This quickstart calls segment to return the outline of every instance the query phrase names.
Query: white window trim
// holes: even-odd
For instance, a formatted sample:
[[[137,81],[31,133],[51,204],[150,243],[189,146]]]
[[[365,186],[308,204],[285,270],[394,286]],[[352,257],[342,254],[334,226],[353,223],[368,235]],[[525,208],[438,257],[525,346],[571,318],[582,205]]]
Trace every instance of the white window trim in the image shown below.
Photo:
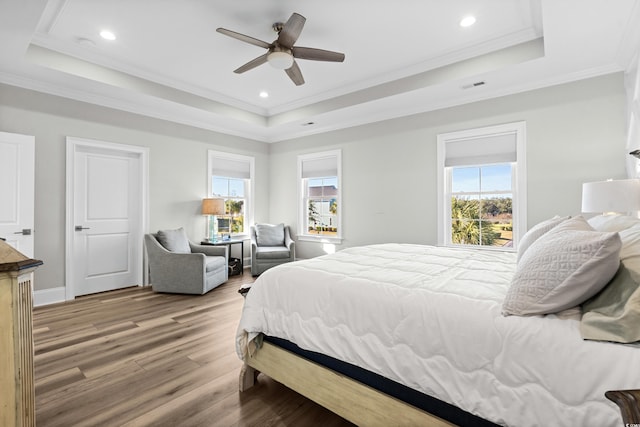
[[[447,192],[451,186],[451,176],[450,169],[445,169],[446,146],[447,142],[463,139],[489,137],[496,134],[515,133],[516,137],[517,166],[512,173],[513,198],[512,205],[518,216],[513,216],[513,248],[498,248],[478,245],[478,249],[487,250],[516,251],[520,239],[527,230],[527,218],[526,151],[526,121],[510,123],[441,134],[437,135],[437,155],[438,171],[437,175],[438,207],[437,223],[438,227],[438,246],[451,246],[450,225],[446,218],[451,218],[451,211],[450,192],[447,198]]]
[[[343,182],[342,184],[341,149],[327,151],[307,154],[298,156],[297,172],[298,186],[298,229],[297,240],[307,241],[321,243],[341,244],[343,239],[342,218],[342,192]],[[326,157],[336,157],[337,165],[338,192],[337,201],[338,205],[337,212],[337,223],[338,231],[337,235],[333,237],[312,235],[307,233],[305,226],[306,207],[304,203],[304,193],[305,189],[302,184],[303,180],[302,175],[302,168],[303,162]]]
[[[207,175],[207,197],[212,196],[212,170],[214,158],[249,163],[250,182],[245,197],[248,205],[245,208],[245,230],[243,233],[239,233],[235,236],[249,236],[249,227],[254,225],[254,206],[255,184],[255,157],[230,153],[213,150],[208,150]]]

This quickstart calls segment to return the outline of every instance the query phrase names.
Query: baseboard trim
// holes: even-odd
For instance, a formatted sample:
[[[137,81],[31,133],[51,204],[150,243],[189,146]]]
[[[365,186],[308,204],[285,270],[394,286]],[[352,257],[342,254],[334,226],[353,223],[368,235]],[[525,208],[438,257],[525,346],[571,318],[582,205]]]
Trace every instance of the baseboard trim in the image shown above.
[[[65,287],[59,287],[55,288],[34,291],[33,296],[33,300],[34,306],[40,306],[58,303],[66,301],[66,291]]]

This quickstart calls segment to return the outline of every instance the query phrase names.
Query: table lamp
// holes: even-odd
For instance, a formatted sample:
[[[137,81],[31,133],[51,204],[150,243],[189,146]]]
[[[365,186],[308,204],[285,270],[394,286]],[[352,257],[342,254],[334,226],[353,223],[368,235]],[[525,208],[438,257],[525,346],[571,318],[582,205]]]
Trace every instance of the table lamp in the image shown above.
[[[635,213],[640,210],[640,179],[626,179],[624,180],[611,180],[587,183],[583,183],[582,198],[582,212],[587,213],[614,214],[613,213]]]
[[[218,239],[218,224],[216,216],[225,214],[225,201],[221,198],[206,198],[202,200],[202,215],[208,215],[207,234],[206,239],[212,242],[216,242]]]

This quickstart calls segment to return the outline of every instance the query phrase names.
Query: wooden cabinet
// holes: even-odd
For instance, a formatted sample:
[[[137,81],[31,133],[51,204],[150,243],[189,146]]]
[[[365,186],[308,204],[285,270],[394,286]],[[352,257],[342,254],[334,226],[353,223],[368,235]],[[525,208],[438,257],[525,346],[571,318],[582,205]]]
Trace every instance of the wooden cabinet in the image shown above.
[[[35,426],[34,361],[32,319],[32,293],[33,271],[43,262],[27,258],[5,243],[0,240],[0,405],[0,426]]]

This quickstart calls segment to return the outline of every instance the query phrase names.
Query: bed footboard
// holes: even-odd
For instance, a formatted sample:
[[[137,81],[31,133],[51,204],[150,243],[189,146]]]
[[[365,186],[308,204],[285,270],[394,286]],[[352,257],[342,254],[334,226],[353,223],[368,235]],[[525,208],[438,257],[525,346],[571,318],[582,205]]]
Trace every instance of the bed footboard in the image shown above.
[[[624,390],[606,391],[605,396],[616,404],[620,409],[624,425],[628,426],[635,425],[640,425],[640,389],[636,390]]]
[[[254,355],[247,359],[240,373],[240,392],[249,388],[254,384],[257,373],[261,372],[291,389],[301,394],[346,419],[358,425],[377,426],[405,426],[450,427],[454,425],[435,416],[378,391],[338,373],[265,341],[262,346]]]

